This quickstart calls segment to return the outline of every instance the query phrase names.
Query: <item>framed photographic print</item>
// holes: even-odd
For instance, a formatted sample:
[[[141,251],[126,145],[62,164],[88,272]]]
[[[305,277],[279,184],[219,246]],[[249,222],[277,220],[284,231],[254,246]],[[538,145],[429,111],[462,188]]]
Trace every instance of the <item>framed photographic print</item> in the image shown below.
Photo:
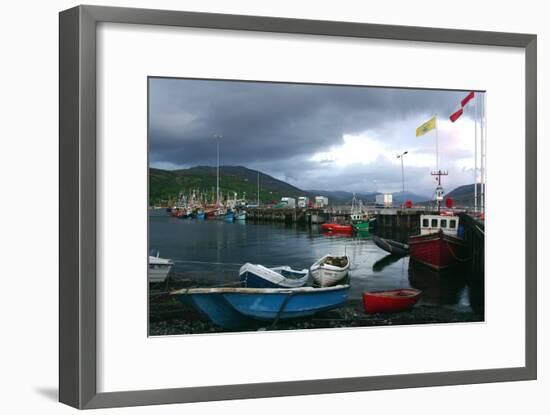
[[[78,409],[536,379],[536,35],[531,35],[168,11],[81,6],[60,13],[60,401]],[[503,207],[514,197],[514,217]]]

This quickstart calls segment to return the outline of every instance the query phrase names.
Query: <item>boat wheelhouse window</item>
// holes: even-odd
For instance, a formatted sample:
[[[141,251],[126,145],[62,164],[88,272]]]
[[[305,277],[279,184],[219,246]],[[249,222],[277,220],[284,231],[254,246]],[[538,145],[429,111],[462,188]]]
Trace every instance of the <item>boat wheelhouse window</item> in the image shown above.
[[[438,225],[438,220],[436,219],[432,219],[431,222],[431,227],[437,227]]]
[[[450,220],[449,227],[452,229],[456,228],[456,220]]]
[[[442,228],[446,228],[447,226],[447,220],[445,219],[441,219],[440,223],[440,227]]]
[[[426,228],[429,227],[429,220],[427,219],[423,219],[422,223],[422,227]]]

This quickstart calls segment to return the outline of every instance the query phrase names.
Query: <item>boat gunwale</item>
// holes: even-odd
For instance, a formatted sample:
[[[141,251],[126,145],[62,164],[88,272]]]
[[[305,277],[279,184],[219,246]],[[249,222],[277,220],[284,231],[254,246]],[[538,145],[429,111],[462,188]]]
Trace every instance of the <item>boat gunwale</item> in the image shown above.
[[[445,240],[449,242],[455,243],[460,245],[467,246],[465,240],[454,236],[448,235],[442,232],[438,232],[430,234],[422,235],[415,235],[409,237],[408,245],[413,245],[425,242],[436,241],[434,240],[439,240],[440,236]]]
[[[362,296],[370,296],[384,298],[400,299],[404,299],[413,298],[422,294],[422,291],[420,290],[409,288],[405,288],[403,289],[399,289],[379,291],[367,291],[363,292]],[[404,291],[412,292],[409,294],[396,296],[391,294],[399,292],[403,292]]]
[[[343,272],[349,269],[351,264],[350,263],[351,261],[347,255],[343,255],[337,256],[338,255],[327,254],[310,266],[310,271],[316,271],[320,269],[325,269],[331,271]],[[327,264],[322,261],[329,257],[340,258],[345,257],[347,261],[346,265],[342,267],[334,266],[336,265]]]
[[[230,293],[249,294],[293,294],[297,293],[304,294],[312,294],[322,292],[341,290],[350,288],[350,284],[343,284],[339,285],[326,287],[310,287],[284,288],[259,288],[237,287],[223,287],[201,288],[194,288],[182,289],[170,292],[169,295],[196,294],[226,294]]]
[[[174,261],[172,259],[168,258],[164,258],[156,256],[150,255],[149,254],[148,263],[151,264],[166,265],[171,264],[169,265],[174,265]]]

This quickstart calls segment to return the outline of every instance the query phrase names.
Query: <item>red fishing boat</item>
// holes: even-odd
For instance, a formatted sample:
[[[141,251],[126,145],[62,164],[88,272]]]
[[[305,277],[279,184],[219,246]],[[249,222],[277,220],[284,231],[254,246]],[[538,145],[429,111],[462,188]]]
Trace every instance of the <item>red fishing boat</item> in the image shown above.
[[[364,292],[363,295],[363,301],[365,312],[369,314],[379,313],[398,312],[405,311],[413,307],[420,298],[422,291],[415,289],[397,289],[386,291]]]
[[[328,223],[327,223],[325,223],[321,225],[321,229],[331,232],[343,232],[350,233],[354,230],[351,224]]]
[[[421,215],[421,222],[427,221],[440,223],[439,228],[435,227],[431,228],[432,232],[415,236],[409,237],[409,247],[410,257],[414,260],[438,270],[446,268],[450,266],[458,264],[465,261],[466,253],[466,246],[465,242],[454,234],[449,234],[448,223],[454,223],[456,228],[458,224],[458,217],[439,217],[436,215]]]
[[[205,209],[205,216],[208,218],[212,218],[216,216],[217,210],[216,208],[212,209]]]
[[[213,218],[224,217],[226,213],[226,211],[223,207],[214,205],[206,205],[204,209],[206,218]]]
[[[173,208],[170,213],[171,213],[172,216],[178,218],[186,218],[188,217],[188,213],[187,209],[183,208]]]
[[[448,174],[439,170],[431,174],[437,177],[438,184],[436,188],[436,195],[437,213],[431,214],[421,215],[420,220],[420,235],[412,236],[409,239],[409,252],[411,259],[438,270],[443,269],[448,267],[465,261],[466,255],[466,245],[463,239],[458,237],[459,217],[450,212],[442,212],[440,207],[444,197],[444,193],[441,183],[441,176]]]

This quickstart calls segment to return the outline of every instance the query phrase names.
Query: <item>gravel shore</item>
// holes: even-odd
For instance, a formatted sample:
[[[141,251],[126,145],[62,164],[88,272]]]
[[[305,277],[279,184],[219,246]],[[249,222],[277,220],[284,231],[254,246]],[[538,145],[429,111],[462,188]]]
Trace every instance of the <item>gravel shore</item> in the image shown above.
[[[287,321],[281,321],[274,325],[270,323],[262,323],[241,331],[310,329],[400,325],[447,323],[478,322],[484,321],[484,317],[466,309],[462,310],[451,307],[447,307],[418,304],[410,310],[404,312],[387,314],[365,314],[361,300],[349,300],[346,305],[337,309],[319,313],[312,317]],[[155,336],[208,333],[220,333],[228,331],[214,325],[191,307],[183,305],[171,298],[165,297],[157,297],[150,305],[150,312],[149,335]]]

